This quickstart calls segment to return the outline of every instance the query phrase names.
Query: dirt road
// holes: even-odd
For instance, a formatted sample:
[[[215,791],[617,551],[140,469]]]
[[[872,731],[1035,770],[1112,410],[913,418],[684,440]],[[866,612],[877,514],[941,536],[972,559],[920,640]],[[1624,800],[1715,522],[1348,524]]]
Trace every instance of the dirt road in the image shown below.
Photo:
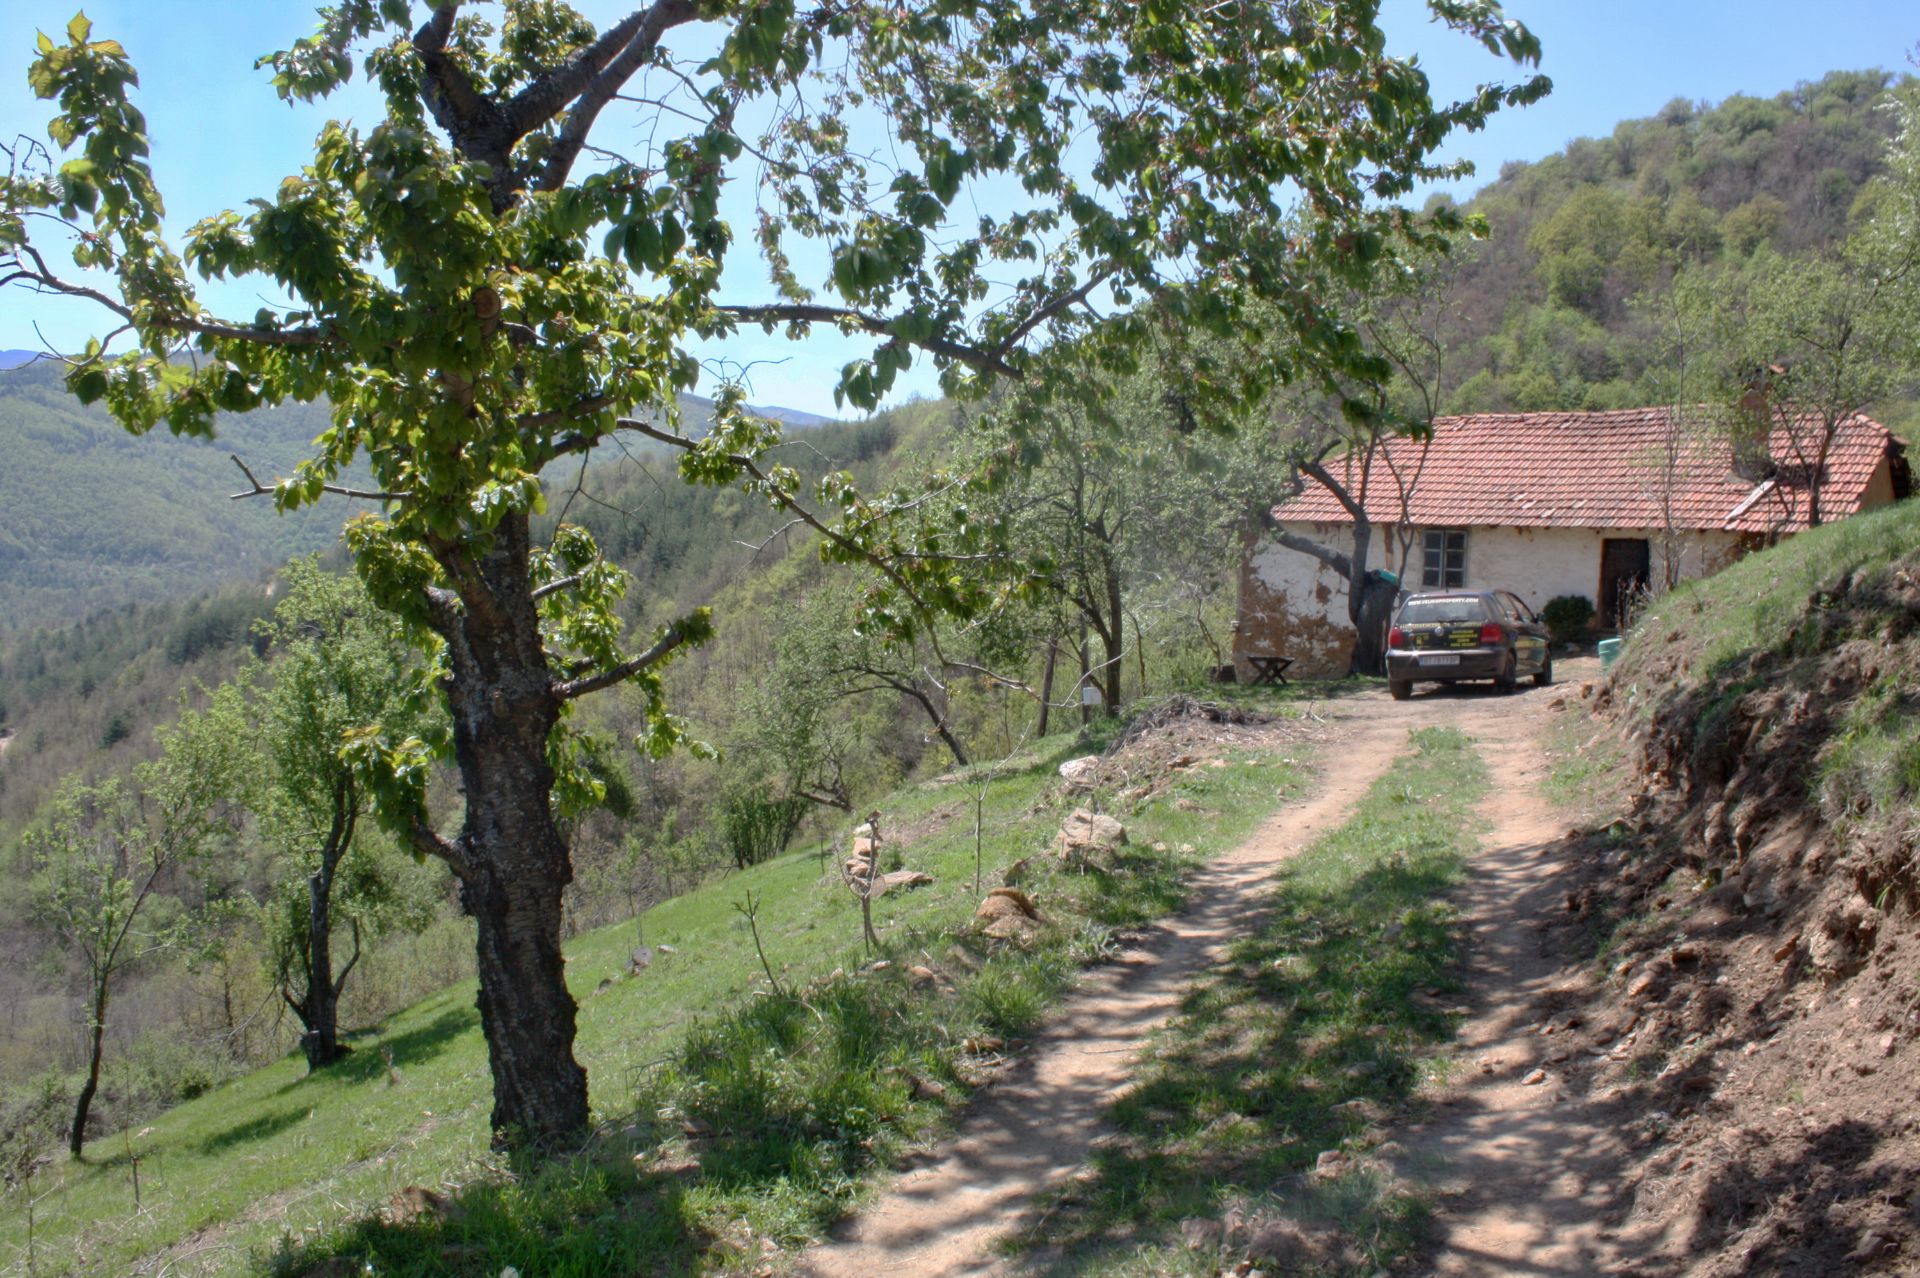
[[[1537,792],[1540,731],[1550,693],[1538,689],[1503,698],[1477,688],[1427,693],[1397,704],[1382,691],[1323,706],[1340,730],[1324,751],[1319,791],[1274,815],[1248,842],[1197,874],[1187,909],[1142,936],[1119,962],[1093,974],[1039,1033],[1020,1066],[967,1109],[955,1139],[897,1179],[881,1197],[801,1261],[811,1278],[937,1278],[1018,1273],[1018,1263],[1000,1258],[994,1244],[1022,1226],[1036,1196],[1082,1168],[1113,1094],[1127,1084],[1145,1038],[1172,1014],[1188,984],[1256,919],[1265,885],[1275,868],[1322,833],[1343,823],[1366,790],[1406,748],[1409,730],[1436,723],[1457,727],[1476,739],[1495,777],[1483,857],[1461,904],[1475,931],[1468,1052],[1519,1059],[1520,1028],[1501,1019],[1503,985],[1551,978],[1525,966],[1524,902],[1551,874],[1529,853],[1554,832],[1554,822]],[[1552,1117],[1552,1089],[1523,1087],[1504,1068],[1483,1087],[1468,1084],[1446,1119],[1431,1125],[1410,1144],[1413,1175],[1472,1177],[1481,1188],[1443,1217],[1447,1275],[1592,1272],[1578,1267],[1534,1268],[1546,1232],[1570,1258],[1588,1256],[1595,1240],[1569,1235],[1566,1215],[1580,1210],[1580,1188],[1571,1182],[1537,1203],[1540,1178],[1569,1138]]]

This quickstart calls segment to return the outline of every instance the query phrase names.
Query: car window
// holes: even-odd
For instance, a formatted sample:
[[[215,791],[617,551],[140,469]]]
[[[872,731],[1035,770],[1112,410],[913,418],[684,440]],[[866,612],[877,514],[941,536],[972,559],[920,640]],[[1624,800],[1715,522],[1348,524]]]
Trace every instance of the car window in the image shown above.
[[[1491,619],[1485,599],[1476,595],[1417,598],[1410,600],[1403,609],[1398,619],[1398,625],[1430,624],[1467,621],[1478,622]]]
[[[1516,616],[1522,621],[1532,624],[1539,624],[1538,616],[1525,601],[1517,596],[1510,596]]]

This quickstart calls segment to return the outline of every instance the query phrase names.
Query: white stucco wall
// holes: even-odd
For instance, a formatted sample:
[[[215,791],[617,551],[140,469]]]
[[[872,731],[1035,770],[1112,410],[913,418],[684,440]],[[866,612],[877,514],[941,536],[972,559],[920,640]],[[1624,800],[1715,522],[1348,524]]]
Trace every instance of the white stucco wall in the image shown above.
[[[1301,674],[1344,673],[1351,645],[1346,579],[1310,556],[1262,537],[1251,546],[1242,568],[1239,612],[1235,633],[1235,654],[1270,653],[1295,657]],[[1531,529],[1476,527],[1468,530],[1465,588],[1510,590],[1536,609],[1559,595],[1581,595],[1599,605],[1602,540],[1641,537],[1649,542],[1653,580],[1665,578],[1663,534],[1658,530],[1600,529]],[[1723,566],[1740,552],[1735,534],[1707,532],[1677,538],[1672,548],[1682,578],[1697,577]],[[1348,554],[1353,535],[1348,525],[1288,524],[1285,530]],[[1398,571],[1397,542],[1390,530],[1375,529],[1371,563]],[[1416,536],[1402,584],[1409,590],[1420,590],[1420,538]]]

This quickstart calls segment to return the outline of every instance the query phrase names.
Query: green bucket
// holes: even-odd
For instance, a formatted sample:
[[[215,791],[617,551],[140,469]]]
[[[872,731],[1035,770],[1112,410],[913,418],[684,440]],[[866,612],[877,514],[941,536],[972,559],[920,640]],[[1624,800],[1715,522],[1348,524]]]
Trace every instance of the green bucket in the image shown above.
[[[1598,646],[1598,650],[1603,670],[1609,669],[1618,658],[1625,640],[1616,637],[1600,640]]]

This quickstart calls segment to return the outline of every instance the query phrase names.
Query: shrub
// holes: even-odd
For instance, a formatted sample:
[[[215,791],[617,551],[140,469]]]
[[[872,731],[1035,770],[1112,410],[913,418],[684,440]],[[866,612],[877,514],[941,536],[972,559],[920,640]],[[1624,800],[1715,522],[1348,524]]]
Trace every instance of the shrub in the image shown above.
[[[1590,599],[1577,595],[1563,595],[1550,600],[1541,611],[1541,616],[1556,642],[1566,642],[1577,638],[1585,632],[1595,616],[1595,607]]]

